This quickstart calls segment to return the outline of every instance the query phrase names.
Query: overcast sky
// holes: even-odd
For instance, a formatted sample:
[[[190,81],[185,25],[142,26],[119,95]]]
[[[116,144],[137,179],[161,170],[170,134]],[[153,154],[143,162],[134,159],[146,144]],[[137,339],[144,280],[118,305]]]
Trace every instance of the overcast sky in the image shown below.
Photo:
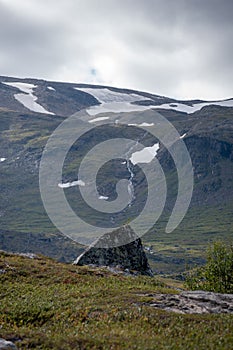
[[[137,89],[177,98],[191,98],[216,99],[233,97],[233,0],[0,0],[0,75],[41,78],[71,82],[94,83]]]

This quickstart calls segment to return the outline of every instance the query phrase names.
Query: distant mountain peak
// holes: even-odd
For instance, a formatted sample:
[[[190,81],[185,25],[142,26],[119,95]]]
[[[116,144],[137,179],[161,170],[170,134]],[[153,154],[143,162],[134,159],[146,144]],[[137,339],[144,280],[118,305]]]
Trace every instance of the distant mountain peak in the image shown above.
[[[215,105],[225,107],[233,107],[233,99],[217,101],[210,101],[194,100],[182,101],[149,93],[126,89],[97,85],[46,81],[38,79],[5,77],[0,77],[0,107],[23,112],[28,111],[38,113],[55,115],[60,115],[66,117],[85,108],[90,115],[95,115],[108,112],[117,113],[124,112],[143,111],[151,109],[168,110],[190,114],[195,112],[206,106]]]

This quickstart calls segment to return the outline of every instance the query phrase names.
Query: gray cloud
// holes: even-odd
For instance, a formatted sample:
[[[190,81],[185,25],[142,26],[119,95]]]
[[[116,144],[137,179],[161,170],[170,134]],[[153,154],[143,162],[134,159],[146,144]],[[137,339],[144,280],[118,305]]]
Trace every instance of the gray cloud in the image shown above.
[[[233,97],[232,89],[233,71],[232,67],[233,55],[232,37],[233,29],[233,0],[146,0],[59,0],[0,0],[0,21],[1,25],[0,38],[1,43],[0,60],[0,74],[68,81],[98,83],[143,90],[178,98],[201,98],[212,99]]]

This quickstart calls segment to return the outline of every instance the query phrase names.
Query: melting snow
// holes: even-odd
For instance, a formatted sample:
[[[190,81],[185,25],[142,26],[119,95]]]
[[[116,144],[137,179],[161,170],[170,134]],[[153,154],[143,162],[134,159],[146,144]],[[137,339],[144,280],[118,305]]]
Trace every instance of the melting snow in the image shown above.
[[[3,157],[1,159],[0,157],[0,162],[3,162],[7,159]]]
[[[125,112],[142,111],[150,109],[172,109],[177,111],[184,112],[189,114],[199,110],[204,106],[215,105],[229,107],[233,107],[233,99],[226,100],[220,101],[215,101],[196,103],[191,106],[184,103],[168,103],[154,106],[149,105],[147,106],[137,105],[133,105],[132,102],[146,100],[153,101],[140,95],[132,93],[130,94],[112,91],[107,88],[74,88],[90,94],[96,98],[102,105],[97,106],[93,106],[87,109],[88,115],[95,115],[101,113],[111,112],[116,113]],[[143,123],[138,126],[152,126],[154,123]],[[136,125],[135,123],[130,125]]]
[[[54,115],[54,113],[48,111],[43,107],[37,103],[36,104],[37,98],[37,97],[33,95],[33,91],[37,86],[33,84],[18,82],[4,82],[4,84],[15,87],[16,88],[23,92],[23,93],[18,94],[14,94],[15,99],[25,106],[28,109],[34,112],[48,114]]]
[[[180,135],[180,139],[183,139],[187,134],[188,133],[184,133],[181,137]]]
[[[146,106],[134,105],[129,102],[114,102],[110,103],[104,103],[98,106],[93,106],[89,108],[86,110],[89,115],[97,115],[97,114],[110,112],[114,113],[129,112],[138,111],[142,111],[147,110],[151,108],[151,106]]]
[[[101,104],[97,106],[93,106],[87,109],[88,115],[95,115],[101,113],[114,112],[112,113],[128,112],[139,111],[143,111],[151,108],[151,106],[146,106],[134,105],[130,103],[132,102],[149,100],[147,98],[137,94],[132,93],[130,94],[112,91],[107,88],[75,88],[76,90],[80,90],[89,94],[95,97]]]
[[[54,113],[50,112],[49,112],[40,105],[35,102],[37,99],[37,97],[31,94],[30,95],[22,94],[17,94],[15,95],[14,96],[16,100],[17,100],[27,108],[32,111],[39,113],[50,114],[54,115]]]
[[[130,102],[113,102],[103,103],[97,106],[93,106],[87,109],[88,115],[96,115],[100,113],[105,113],[109,112],[116,113],[126,112],[143,111],[150,109],[172,109],[180,112],[184,112],[188,114],[193,113],[199,110],[205,106],[214,105],[226,107],[233,107],[233,99],[230,100],[210,102],[206,102],[193,104],[193,106],[189,106],[185,104],[181,103],[172,104],[163,104],[154,106],[152,105],[145,106],[139,105],[135,105]],[[140,125],[143,126],[152,126],[152,122],[150,125]],[[150,123],[145,123],[148,124]]]
[[[131,93],[131,94],[124,93],[118,92],[113,91],[107,88],[74,88],[74,89],[83,91],[95,97],[101,104],[97,106],[93,106],[87,109],[88,115],[96,115],[100,113],[104,113],[111,112],[116,113],[125,112],[142,111],[150,109],[172,109],[180,112],[184,112],[189,114],[199,110],[204,106],[215,105],[229,107],[233,107],[233,99],[221,101],[205,102],[193,104],[192,106],[187,105],[184,103],[168,103],[154,106],[152,105],[145,106],[132,104],[132,102],[143,101],[141,100],[153,101],[149,99],[138,94]],[[150,126],[155,125],[152,123],[142,123],[137,126]],[[132,125],[137,125],[135,124],[129,124]]]
[[[14,87],[27,94],[31,94],[33,93],[33,89],[37,87],[36,85],[27,83],[17,82],[4,82],[4,84]]]
[[[110,197],[104,196],[99,196],[99,199],[102,200],[106,200]]]
[[[81,180],[76,180],[76,181],[64,183],[60,183],[59,182],[58,187],[63,188],[68,188],[76,186],[85,186],[85,182]]]
[[[230,100],[219,101],[221,102],[215,102],[214,104],[226,107],[233,107],[233,99],[228,99]]]
[[[148,100],[147,98],[140,95],[131,93],[131,94],[124,93],[112,91],[107,88],[75,88],[76,90],[80,90],[87,93],[92,95],[93,96],[102,103],[107,103],[118,102],[116,103],[125,102],[133,102],[137,101]]]
[[[139,124],[139,126],[150,127],[150,126],[154,126],[154,123],[150,123],[142,122],[144,123]]]
[[[154,106],[152,107],[154,108],[169,109],[173,109],[177,111],[188,113],[188,114],[193,113],[197,111],[206,106],[214,105],[218,106],[229,107],[233,107],[233,99],[231,99],[222,101],[205,102],[193,104],[193,106],[189,106],[182,103],[178,103],[172,104],[174,103],[169,104],[165,104]]]
[[[97,118],[90,120],[89,119],[89,123],[93,123],[99,121],[106,120],[110,118],[108,117],[97,117]]]
[[[154,126],[154,123],[148,123],[144,122],[140,124],[132,123],[133,124],[128,124],[128,126],[138,126],[147,127]]]
[[[138,163],[150,163],[157,154],[158,151],[160,147],[159,148],[159,143],[157,143],[150,147],[146,147],[140,151],[136,152],[131,155],[130,160],[134,165]]]

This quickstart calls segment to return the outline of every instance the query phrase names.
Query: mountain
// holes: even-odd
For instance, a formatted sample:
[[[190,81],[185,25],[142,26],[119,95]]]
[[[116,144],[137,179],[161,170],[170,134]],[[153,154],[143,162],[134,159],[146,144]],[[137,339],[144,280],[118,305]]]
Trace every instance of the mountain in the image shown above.
[[[84,143],[74,143],[65,161],[61,183],[56,184],[65,194],[74,211],[89,218],[97,227],[99,218],[83,207],[77,199],[80,195],[77,174],[77,168],[83,155],[87,152],[88,139],[92,146],[107,139],[112,139],[116,131],[121,138],[122,131],[119,127],[122,123],[127,124],[123,132],[124,136],[129,138],[139,138],[131,144],[130,140],[126,145],[131,152],[130,157],[125,163],[126,154],[122,154],[122,160],[115,163],[107,162],[98,174],[99,201],[109,204],[117,197],[116,184],[122,178],[130,180],[132,185],[138,186],[129,217],[135,218],[145,204],[145,188],[146,180],[133,156],[136,157],[138,139],[146,141],[147,155],[152,152],[152,159],[156,156],[166,176],[167,188],[167,198],[165,208],[159,220],[142,239],[148,254],[150,264],[157,272],[168,273],[183,271],[187,265],[203,263],[205,250],[209,242],[218,239],[229,240],[233,237],[232,220],[233,196],[233,99],[212,102],[197,100],[183,101],[139,91],[86,84],[64,83],[33,79],[25,79],[10,77],[0,77],[0,164],[1,174],[0,217],[1,221],[0,236],[0,249],[13,251],[42,253],[64,261],[73,261],[83,250],[83,246],[62,235],[49,219],[43,206],[39,188],[39,168],[42,152],[50,136],[57,127],[71,115],[80,111],[80,119],[76,121],[79,129],[97,126],[94,137],[90,133]],[[179,226],[171,233],[166,233],[165,229],[177,196],[177,170],[171,155],[159,140],[150,139],[149,133],[158,127],[156,123],[156,112],[163,116],[177,129],[189,152],[194,170],[194,189],[191,204],[187,214]],[[102,121],[112,122],[112,128],[101,130]],[[138,127],[146,129],[146,135],[138,135]],[[125,215],[117,217],[124,223]],[[92,161],[95,165],[99,159],[93,157]],[[114,146],[109,144],[110,151],[114,151]],[[154,213],[147,220],[153,220]],[[91,189],[89,195],[94,194]]]

